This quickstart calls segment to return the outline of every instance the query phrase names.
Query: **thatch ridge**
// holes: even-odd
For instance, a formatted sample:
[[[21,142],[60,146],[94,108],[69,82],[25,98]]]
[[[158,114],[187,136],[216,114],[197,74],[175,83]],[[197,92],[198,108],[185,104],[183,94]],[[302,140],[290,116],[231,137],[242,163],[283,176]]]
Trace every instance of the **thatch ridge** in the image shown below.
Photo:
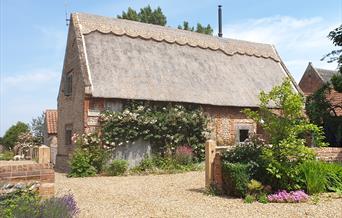
[[[106,34],[113,34],[119,36],[125,35],[132,38],[139,38],[147,40],[153,40],[159,42],[175,43],[179,45],[186,45],[192,47],[197,47],[214,51],[221,51],[228,55],[233,55],[238,54],[266,58],[270,58],[275,61],[279,61],[279,57],[273,50],[272,45],[268,44],[251,42],[242,40],[223,38],[202,34],[194,32],[167,27],[143,23],[127,20],[107,17],[82,13],[76,13],[72,15],[78,17],[81,33],[86,35],[97,31]]]

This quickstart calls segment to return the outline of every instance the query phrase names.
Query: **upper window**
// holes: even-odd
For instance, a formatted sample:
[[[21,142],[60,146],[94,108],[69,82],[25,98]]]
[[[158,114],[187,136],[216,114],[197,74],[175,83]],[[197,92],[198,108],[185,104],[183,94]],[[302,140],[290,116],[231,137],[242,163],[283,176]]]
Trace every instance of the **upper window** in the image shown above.
[[[247,129],[240,129],[239,132],[239,142],[244,142],[247,138],[248,140],[249,134],[249,130]]]
[[[67,74],[65,78],[65,83],[64,92],[65,96],[71,96],[72,94],[72,73],[70,72],[68,73]]]

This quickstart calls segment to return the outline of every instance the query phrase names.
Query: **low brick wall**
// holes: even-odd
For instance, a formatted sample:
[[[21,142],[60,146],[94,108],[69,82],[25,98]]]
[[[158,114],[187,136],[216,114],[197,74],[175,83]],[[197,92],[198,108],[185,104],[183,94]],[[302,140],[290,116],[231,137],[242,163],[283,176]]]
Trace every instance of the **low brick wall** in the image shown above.
[[[329,162],[342,162],[342,147],[324,147],[322,148],[314,148],[314,149],[316,153],[318,158],[321,160]]]
[[[0,161],[0,185],[6,184],[21,183],[27,184],[33,182],[37,181],[40,185],[38,189],[40,195],[44,198],[46,198],[54,196],[54,186],[55,176],[54,171],[51,164],[39,164],[32,161]]]

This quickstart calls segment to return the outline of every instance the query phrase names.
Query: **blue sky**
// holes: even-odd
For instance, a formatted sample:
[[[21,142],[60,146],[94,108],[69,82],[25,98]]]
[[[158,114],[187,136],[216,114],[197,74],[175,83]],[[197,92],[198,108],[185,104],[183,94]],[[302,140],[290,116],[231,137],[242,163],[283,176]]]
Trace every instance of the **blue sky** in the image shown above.
[[[67,2],[69,12],[79,11],[108,16],[115,16],[130,6],[137,9],[149,4],[153,7],[160,6],[167,17],[167,25],[175,27],[187,19],[193,26],[198,22],[205,24],[211,24],[217,34],[217,4],[223,4],[223,31],[224,37],[235,38],[274,44],[286,65],[298,82],[309,61],[313,62],[314,66],[329,69],[336,69],[336,63],[330,64],[319,60],[322,56],[332,50],[333,46],[326,36],[328,32],[342,23],[342,0],[317,1],[307,0],[289,0],[285,1],[265,0],[194,1],[181,1],[177,0],[167,1],[148,1],[114,0],[110,1],[76,0],[59,1],[33,0],[1,0],[1,37],[0,54],[1,58],[0,67],[0,136],[12,125],[18,121],[30,122],[32,118],[38,116],[46,109],[57,107],[57,97],[67,37],[67,28],[65,24],[65,2]]]

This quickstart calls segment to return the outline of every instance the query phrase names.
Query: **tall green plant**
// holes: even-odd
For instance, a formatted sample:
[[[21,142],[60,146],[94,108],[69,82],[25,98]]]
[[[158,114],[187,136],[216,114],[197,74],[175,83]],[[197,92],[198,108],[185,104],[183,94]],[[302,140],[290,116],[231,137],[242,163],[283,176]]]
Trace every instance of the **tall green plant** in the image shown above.
[[[297,166],[305,161],[314,159],[315,155],[312,150],[305,146],[306,142],[305,136],[308,134],[313,134],[314,144],[318,146],[322,146],[326,145],[322,141],[324,138],[323,133],[321,128],[308,122],[303,113],[304,106],[303,97],[294,91],[291,81],[287,79],[279,86],[275,86],[269,93],[261,92],[259,97],[260,101],[260,108],[257,112],[250,109],[245,109],[244,112],[247,116],[262,126],[269,137],[270,146],[263,148],[261,158],[268,175],[265,179],[268,184],[272,184],[274,188],[296,189],[300,188],[300,181],[298,181],[299,170]],[[269,108],[274,107],[278,109]]]
[[[303,173],[305,185],[308,193],[311,194],[320,193],[325,191],[326,190],[327,182],[326,176],[324,170],[324,169],[321,163],[317,161],[308,161],[303,163],[300,167],[301,172]]]

